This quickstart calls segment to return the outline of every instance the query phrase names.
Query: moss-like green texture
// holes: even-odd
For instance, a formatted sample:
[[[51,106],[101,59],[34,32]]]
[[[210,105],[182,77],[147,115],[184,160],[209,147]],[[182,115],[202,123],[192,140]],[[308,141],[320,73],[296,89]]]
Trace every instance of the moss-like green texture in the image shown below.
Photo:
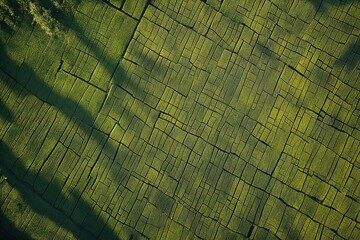
[[[62,1],[67,5],[53,14],[62,26],[62,33],[55,37],[49,37],[27,16],[19,17],[16,27],[0,29],[0,204],[1,212],[0,233],[9,238],[56,239],[297,239],[359,239],[360,181],[359,83],[360,55],[360,6],[358,1],[262,1],[213,0],[204,1],[130,0],[90,1]]]

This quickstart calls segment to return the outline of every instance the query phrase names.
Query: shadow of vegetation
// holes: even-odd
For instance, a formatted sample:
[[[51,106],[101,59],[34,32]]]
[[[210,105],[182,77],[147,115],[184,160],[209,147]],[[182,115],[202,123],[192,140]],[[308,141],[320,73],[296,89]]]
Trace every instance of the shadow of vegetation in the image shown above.
[[[58,109],[70,118],[74,116],[78,119],[88,124],[91,124],[95,121],[90,112],[73,100],[65,97],[54,91],[50,88],[48,84],[41,80],[33,70],[25,63],[20,66],[10,59],[5,50],[3,44],[0,44],[0,57],[7,65],[0,64],[0,69],[9,77],[15,82],[19,84],[39,99],[57,108]],[[18,77],[12,75],[5,69],[18,69],[21,71],[21,75],[27,79],[25,80],[18,80]],[[10,83],[6,81],[2,82],[9,87],[11,87]],[[20,91],[20,89],[16,88],[12,88],[13,91]],[[20,82],[26,82],[25,86]],[[50,94],[53,95],[51,99],[49,98]],[[2,114],[5,115],[6,111]]]
[[[348,70],[354,70],[358,65],[360,61],[360,39],[357,39],[357,41],[348,46],[347,50],[346,50],[336,62],[336,64],[337,64],[344,67]]]
[[[104,81],[108,81],[110,84],[110,80],[113,80],[114,85],[121,85],[122,83],[126,83],[132,93],[135,94],[138,89],[133,83],[127,76],[125,71],[120,64],[119,60],[123,53],[119,53],[119,56],[116,63],[106,52],[106,47],[102,49],[99,46],[99,44],[89,37],[88,34],[82,26],[78,22],[72,11],[69,10],[67,6],[65,9],[60,15],[59,13],[57,18],[61,25],[66,31],[70,30],[75,33],[78,41],[89,50],[89,54],[94,57],[105,70],[113,79],[104,79]],[[116,71],[119,71],[120,74],[115,75]],[[77,6],[80,1],[77,1],[75,6]],[[110,7],[104,2],[104,6]],[[70,50],[76,50],[74,48]]]
[[[24,88],[39,99],[53,106],[70,118],[74,117],[94,128],[95,119],[87,109],[81,106],[75,101],[61,95],[53,90],[48,84],[44,82],[28,64],[24,62],[20,66],[12,60],[7,53],[4,45],[0,43],[0,56],[3,61],[0,64],[0,68],[10,79]],[[77,22],[71,11],[64,14],[60,12],[56,12],[59,16],[58,21],[65,27],[79,34],[78,40],[85,45],[90,45],[91,54],[95,56],[105,69],[112,77],[112,79],[103,79],[108,81],[112,80],[112,84],[119,86],[125,84],[127,89],[133,94],[138,94],[139,89],[127,76],[126,72],[119,62],[114,63],[112,59],[106,56],[103,50],[90,39],[82,28]],[[106,222],[97,215],[92,215],[94,206],[89,205],[82,197],[80,192],[72,193],[70,197],[66,196],[58,196],[58,198],[68,199],[64,203],[64,205],[73,205],[80,209],[82,214],[87,215],[88,222],[93,222],[97,225],[89,225],[89,232],[101,230],[102,236],[106,236],[105,239],[119,239],[109,227]],[[32,200],[31,195],[36,194],[33,185],[22,187],[18,180],[14,177],[9,177],[9,183],[18,190],[20,191],[24,199],[31,208],[38,213],[47,217],[56,223],[61,226],[62,222],[47,211],[43,209],[43,206]],[[6,165],[6,159],[17,159],[13,155],[10,149],[0,142],[0,165]],[[36,182],[42,182],[61,194],[62,186],[58,183],[51,183],[40,174],[30,173],[34,175],[30,179],[36,179]],[[109,145],[101,150],[101,154],[110,155],[117,151],[116,147]],[[68,230],[72,232],[79,239],[85,239],[82,234],[68,226]],[[94,134],[94,140],[98,143],[104,142],[101,134]],[[1,109],[2,116],[12,116],[11,112],[7,109]],[[23,169],[17,169],[17,172],[26,172],[27,170],[20,163],[16,166]],[[83,227],[83,221],[82,217],[75,217],[76,221]],[[11,74],[7,69],[19,69],[16,73]],[[5,80],[4,84],[11,88],[12,84]],[[131,239],[136,239],[138,234],[131,234]],[[19,92],[18,88],[12,88],[13,91]],[[55,6],[48,5],[50,9]],[[30,193],[24,189],[30,189]],[[7,120],[14,120],[8,117]],[[117,175],[114,171],[112,174]],[[27,79],[19,79],[22,77]],[[132,120],[128,119],[129,123]]]
[[[7,106],[5,106],[5,104],[0,101],[0,118],[4,120],[5,121],[12,121],[14,118],[13,114]]]
[[[6,163],[7,162],[15,161],[16,158],[8,147],[0,141],[0,167],[3,169],[7,176],[6,181],[21,194],[22,198],[31,209],[40,215],[45,216],[53,222],[57,224],[58,227],[63,227],[73,234],[78,239],[92,239],[92,236],[99,237],[97,234],[102,233],[106,234],[106,239],[118,239],[118,238],[109,227],[105,221],[98,215],[94,214],[92,206],[81,198],[81,193],[74,193],[69,197],[64,196],[60,191],[58,193],[56,190],[62,190],[60,184],[53,181],[52,182],[51,188],[54,189],[53,193],[58,194],[55,198],[67,199],[63,203],[64,207],[77,206],[82,210],[76,213],[80,215],[73,214],[74,210],[71,211],[72,215],[67,215],[54,208],[35,192],[31,186],[21,181],[7,170]],[[33,177],[43,184],[51,184],[43,176],[39,175]],[[12,229],[7,229],[8,234],[18,235],[19,231],[14,228]],[[86,226],[81,225],[83,220],[90,224]],[[23,168],[25,167],[19,164],[18,163],[17,168]],[[10,222],[5,218],[1,220]],[[22,171],[26,171],[26,169],[22,169]]]
[[[125,89],[129,91],[134,95],[141,99],[141,89],[128,77],[125,69],[118,62],[113,69],[114,64],[111,59],[104,54],[104,51],[90,39],[80,25],[76,21],[75,17],[70,14],[60,16],[59,21],[64,27],[72,30],[79,34],[78,40],[84,45],[89,46],[92,55],[100,62],[101,58],[103,66],[107,72],[111,73],[112,79],[114,85],[122,86],[126,85]],[[29,85],[23,86],[40,99],[54,106],[71,118],[75,113],[80,120],[82,116],[92,127],[94,120],[86,109],[79,107],[80,110],[76,110],[77,103],[62,96],[52,90],[46,83],[45,84],[25,62],[22,67],[23,75],[28,77],[30,81]],[[90,214],[89,218],[93,220],[89,222],[96,222],[98,215],[91,215],[93,207],[83,200],[80,192],[72,193],[70,197],[60,195],[60,198],[67,199],[64,203],[64,205],[74,206],[73,202],[77,202],[77,212],[84,214]],[[54,219],[54,216],[50,216],[48,212],[43,210],[38,204],[31,201],[24,189],[19,189],[25,200],[34,211],[48,217],[59,225],[63,223],[59,219]],[[58,183],[51,184],[41,174],[33,177],[36,181],[48,186],[56,192],[61,193],[62,186]],[[99,226],[89,225],[91,231],[103,227],[102,232],[108,233],[106,239],[118,238],[103,220],[101,220]],[[156,61],[146,56],[141,55],[141,61],[133,64],[143,65],[145,69],[153,69],[154,65]],[[109,144],[99,153],[106,155],[111,156],[118,150],[113,146]],[[5,146],[0,146],[0,154],[7,156],[14,157],[10,150]],[[169,204],[163,204],[163,199],[157,199],[156,202],[159,202],[159,206],[166,209],[166,213],[170,211]],[[94,140],[98,143],[104,142],[101,135],[94,135]],[[9,181],[14,187],[18,188],[16,179],[10,177]],[[51,92],[58,101],[54,102],[49,101],[48,97]],[[81,226],[84,220],[84,216],[79,216],[75,217]],[[9,58],[4,50],[0,48],[1,57]],[[81,239],[82,235],[74,230],[68,230],[73,232],[76,237]],[[10,65],[16,64],[9,59],[8,61]],[[13,80],[17,81],[16,76],[10,76]],[[130,239],[135,239],[136,235],[132,235]],[[27,168],[19,171],[26,172]],[[117,174],[110,170],[113,175]],[[111,79],[103,79],[106,81]],[[29,186],[33,189],[35,187]],[[131,119],[126,120],[131,121]]]
[[[61,95],[55,91],[46,83],[38,77],[36,73],[27,63],[23,62],[20,67],[19,65],[10,59],[9,55],[7,54],[3,42],[0,45],[0,56],[2,60],[0,64],[0,69],[14,81],[26,89],[39,99],[55,107],[70,118],[73,117],[91,126],[94,124],[95,119],[87,109],[81,106],[75,101]],[[138,88],[133,83],[126,75],[126,71],[121,67],[119,62],[114,63],[104,52],[105,51],[93,42],[90,38],[86,37],[86,34],[82,27],[78,24],[70,8],[78,5],[80,1],[78,0],[72,0],[72,5],[65,5],[63,11],[57,10],[55,14],[58,20],[64,28],[74,31],[78,35],[78,39],[83,45],[88,46],[91,53],[102,65],[109,74],[114,77],[112,80],[115,85],[120,86],[125,83],[128,90],[134,95]],[[56,8],[51,1],[46,1],[40,0],[41,5],[49,9],[56,10]],[[3,117],[11,113],[5,109],[2,112]],[[14,73],[10,73],[15,69],[19,69]],[[10,82],[4,81],[5,85]],[[100,143],[100,138],[96,140]],[[19,89],[14,88],[15,91]],[[110,83],[110,79],[107,79]]]
[[[314,9],[319,13],[325,13],[330,8],[334,7],[338,7],[356,2],[358,1],[356,0],[306,0],[309,2],[313,5]]]
[[[12,26],[2,21],[0,21],[0,29],[2,29],[2,31],[6,32],[4,33],[13,34],[14,32],[14,30]]]
[[[1,210],[0,211],[0,238],[5,240],[14,240],[18,239],[25,240],[31,239],[31,237],[27,234],[18,230],[11,221],[10,221],[6,218]]]
[[[38,78],[32,69],[25,65],[25,71],[29,74],[32,87],[28,88],[27,89],[42,101],[47,102],[51,105],[53,105],[70,118],[75,117],[80,120],[91,124],[95,121],[94,119],[86,109],[80,106],[73,100],[66,98],[51,90],[49,86]],[[77,203],[77,207],[81,209],[81,214],[85,214],[86,218],[89,219],[88,222],[94,222],[94,226],[90,226],[87,230],[91,232],[94,230],[102,232],[106,233],[106,239],[119,239],[108,226],[105,221],[101,219],[98,215],[93,215],[93,207],[83,200],[80,193],[74,193],[68,198],[65,196],[57,196],[65,199],[72,199],[68,202],[64,202],[64,206]],[[63,224],[58,216],[54,216],[51,212],[44,208],[42,204],[32,198],[33,193],[24,189],[30,189],[29,186],[22,186],[18,184],[16,179],[12,177],[9,177],[9,183],[20,192],[27,204],[36,212],[47,217],[60,226]],[[0,157],[1,165],[4,165],[4,161],[8,160],[9,161],[16,160],[9,149],[2,145],[0,148]],[[5,117],[9,121],[13,120],[13,116],[10,110],[1,106],[1,117]],[[89,239],[89,237],[74,229],[67,229],[75,235],[77,239]],[[36,178],[36,181],[48,185],[49,183],[41,174],[36,176],[30,176],[31,180]],[[3,48],[1,44],[1,59],[7,59],[9,64],[14,64],[3,51]],[[47,97],[50,93],[55,96],[56,102],[48,102]],[[23,165],[17,164],[17,171],[22,172],[27,172]],[[61,190],[62,186],[58,183],[52,184],[51,188]],[[16,81],[15,77],[9,76],[12,80]],[[12,89],[16,91],[22,91],[17,88]],[[10,234],[17,231],[9,230]],[[35,92],[37,90],[41,91],[43,94]],[[83,223],[79,219],[78,224]],[[100,139],[95,139],[99,142],[100,142]],[[5,80],[4,84],[8,84]],[[0,102],[0,106],[4,104]],[[111,151],[115,151],[115,149],[111,149]],[[7,221],[6,219],[1,221]]]

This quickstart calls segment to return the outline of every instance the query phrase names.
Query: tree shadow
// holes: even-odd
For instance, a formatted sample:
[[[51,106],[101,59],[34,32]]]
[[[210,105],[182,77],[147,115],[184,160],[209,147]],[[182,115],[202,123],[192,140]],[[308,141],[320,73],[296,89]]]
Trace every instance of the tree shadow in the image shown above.
[[[336,60],[335,64],[344,67],[348,70],[353,70],[357,67],[358,67],[360,60],[360,38],[358,38],[354,43],[350,44],[346,50],[340,57],[340,58]]]
[[[25,94],[29,92],[42,101],[56,108],[70,119],[74,118],[79,120],[94,129],[96,128],[96,117],[78,102],[60,94],[39,77],[35,70],[31,68],[29,64],[24,62],[19,66],[16,62],[12,60],[8,54],[4,45],[0,43],[0,56],[3,61],[0,64],[0,69],[8,77],[9,81],[3,81],[5,86],[9,87],[18,94],[23,93],[21,89],[26,89]],[[120,54],[117,62],[106,54],[104,50],[102,49],[89,38],[85,32],[72,15],[61,15],[59,19],[64,25],[73,31],[79,36],[78,40],[84,45],[89,46],[90,52],[99,62],[105,70],[111,77],[105,80],[112,81],[110,85],[120,86],[132,95],[140,97],[141,93],[139,86],[135,84],[127,75],[126,71],[120,63]],[[31,172],[23,165],[18,161],[16,172],[26,172],[30,179],[35,179],[33,183],[28,186],[22,187],[17,185],[21,183],[14,177],[9,177],[9,181],[14,187],[20,191],[24,199],[32,209],[42,215],[46,216],[56,223],[61,225],[61,221],[50,215],[48,211],[43,210],[41,205],[34,201],[29,196],[36,192],[35,183],[42,183],[60,194],[63,186],[59,183],[47,180],[42,174]],[[73,205],[81,209],[81,214],[85,214],[86,222],[96,223],[96,225],[89,225],[87,230],[96,232],[100,231],[105,239],[118,239],[114,232],[102,218],[94,214],[94,206],[85,201],[81,193],[77,191],[73,190],[69,197],[60,195],[58,198],[66,199],[61,203],[64,205]],[[17,160],[9,148],[0,142],[0,165],[6,165],[6,159]],[[101,154],[110,156],[118,151],[114,146],[110,145],[101,150]],[[103,143],[103,138],[104,134],[109,138],[108,133],[92,135],[94,140],[99,144]],[[13,121],[11,111],[3,108],[0,113],[4,116],[8,116],[7,120]],[[76,220],[82,227],[85,220],[83,215]],[[70,229],[77,238],[84,239],[80,233]],[[105,100],[102,105],[106,104],[106,100],[111,94],[107,88]],[[136,239],[139,234],[135,233],[131,235],[131,239]],[[79,124],[79,127],[86,131],[83,124]],[[22,88],[11,88],[15,84]],[[116,172],[110,170],[112,175],[116,176]],[[30,194],[23,189],[30,189]],[[59,71],[63,71],[60,63]],[[61,207],[52,207],[61,210]],[[126,119],[129,123],[132,119]],[[102,109],[100,109],[100,113],[95,114],[101,114]],[[15,170],[8,168],[13,172]],[[42,200],[44,197],[39,196]]]
[[[118,62],[114,64],[113,60],[107,56],[101,48],[90,39],[80,25],[76,22],[75,18],[70,15],[59,21],[66,27],[67,27],[79,35],[78,41],[89,48],[89,53],[93,56],[100,62],[111,77],[104,80],[111,80],[114,85],[120,86],[130,92],[134,97],[141,98],[141,90],[127,75],[127,73],[123,66]],[[91,114],[87,115],[86,109],[84,109],[85,112],[74,110],[74,106],[78,104],[74,101],[66,98],[55,92],[45,83],[38,77],[34,81],[30,79],[30,83],[25,85],[26,89],[30,89],[30,92],[37,96],[41,100],[49,103],[59,109],[60,112],[64,112],[67,116],[71,117],[76,113],[80,114],[77,118],[81,119],[85,114],[85,118],[90,126],[93,127],[94,118],[90,118]],[[82,212],[87,213],[92,213],[92,206],[85,202],[81,196],[81,193],[77,192],[71,195],[72,201],[79,202],[79,206]],[[135,65],[139,64],[146,69],[153,69],[155,62],[153,58],[146,59],[146,56],[141,56],[140,58],[142,62],[134,62]],[[40,174],[31,178],[36,178],[38,182],[43,182],[49,185],[49,188],[54,189],[61,189],[60,184],[56,183],[52,185],[45,179]],[[25,62],[22,66],[22,76],[31,76],[36,75],[35,71],[29,67]],[[109,145],[102,150],[101,149],[101,154],[112,156],[117,149],[111,145]],[[101,135],[94,135],[94,140],[100,144],[104,138],[98,137]],[[48,97],[51,93],[57,101],[53,103]],[[10,75],[15,81],[19,81],[18,76],[14,76]],[[16,63],[10,61],[10,65],[14,65]],[[114,170],[110,170],[112,174],[116,174]],[[94,215],[89,218],[95,218],[98,216]],[[69,197],[64,196],[64,200]],[[36,207],[35,207],[38,211],[42,211]],[[105,134],[108,139],[109,135]],[[73,205],[73,203],[69,203],[69,205]],[[62,70],[60,64],[60,71]],[[266,49],[263,49],[266,53]]]
[[[76,221],[76,216],[71,215],[67,215],[54,208],[48,203],[44,201],[42,197],[35,192],[31,186],[21,181],[13,174],[8,171],[6,166],[6,162],[15,161],[16,158],[8,147],[0,141],[0,166],[5,173],[7,178],[6,180],[10,186],[18,191],[23,199],[30,208],[37,213],[48,218],[53,222],[57,224],[58,227],[63,227],[73,234],[78,239],[90,239],[99,237],[99,233],[106,233],[106,239],[119,239],[104,219],[93,211],[93,207],[81,198],[81,193],[73,192],[70,197],[64,196],[61,192],[55,197],[65,199],[62,204],[65,206],[70,206],[74,205],[74,200],[81,209],[80,215],[81,214],[89,225],[83,226],[82,221]],[[49,181],[40,174],[34,177],[37,181],[49,184]],[[18,235],[19,230],[14,229],[6,229],[7,234],[13,235]],[[59,183],[52,181],[51,184],[51,188],[56,189],[60,189],[62,188]],[[20,170],[25,171],[24,166],[19,164],[17,166]],[[9,222],[3,215],[0,221]],[[30,173],[34,175],[36,173]]]
[[[338,7],[340,7],[348,4],[355,3],[358,1],[356,0],[307,0],[308,2],[312,4],[313,8],[315,9],[317,13],[323,13],[327,12],[329,8]]]
[[[9,240],[14,239],[30,240],[31,238],[29,235],[17,229],[12,222],[7,219],[4,214],[2,210],[0,210],[0,238]],[[1,183],[0,185],[1,187]]]
[[[80,103],[63,96],[52,90],[52,88],[38,77],[34,70],[25,63],[19,66],[12,60],[6,52],[4,45],[0,44],[1,69],[7,77],[29,91],[40,100],[53,106],[70,118],[74,117],[92,126],[95,119],[88,110],[78,104]],[[89,230],[101,228],[100,230],[106,233],[107,239],[118,239],[118,238],[101,217],[93,215],[93,207],[83,200],[80,193],[74,193],[70,198],[79,205],[89,219],[96,220],[96,228],[89,226]],[[60,226],[62,224],[58,218],[58,216],[54,216],[44,209],[43,206],[36,201],[31,197],[35,192],[27,192],[27,189],[32,189],[27,186],[22,186],[13,176],[8,178],[11,185],[21,192],[24,199],[27,203],[35,212],[48,217]],[[0,142],[0,156],[1,166],[6,161],[16,160],[15,157],[7,147]],[[12,112],[0,101],[1,109],[1,117],[6,119],[6,121],[14,121]],[[73,229],[68,229],[79,239],[87,239],[89,238],[79,233]],[[31,177],[39,182],[47,182],[47,180],[41,175]],[[9,74],[6,69],[20,69],[16,75]],[[25,172],[27,171],[22,164],[17,164],[17,167],[20,172]],[[2,79],[5,86],[12,87],[13,83]],[[52,187],[55,189],[61,189],[62,187],[57,183],[53,183]],[[20,94],[22,88],[12,88],[16,93]],[[3,219],[2,222],[8,222],[8,219]],[[28,78],[26,79],[19,80],[20,77]],[[11,229],[9,231],[13,233],[17,233]],[[70,204],[65,201],[65,205]],[[69,199],[64,196],[63,199]],[[3,66],[5,62],[7,66]],[[29,173],[33,175],[35,173]]]
[[[8,34],[13,34],[14,32],[14,30],[12,26],[2,21],[0,21],[0,29],[3,29],[1,30]]]
[[[54,91],[53,91],[51,87],[39,78],[31,67],[24,63],[19,67],[8,55],[5,50],[3,44],[0,44],[0,56],[2,60],[8,64],[4,67],[5,66],[0,66],[0,70],[4,72],[7,76],[15,82],[19,84],[26,89],[32,94],[42,101],[54,106],[70,118],[74,116],[78,119],[88,124],[92,124],[94,122],[94,118],[88,110],[83,107],[79,105],[79,103],[69,98],[65,97]],[[9,73],[6,69],[10,69],[19,69],[18,74],[14,76]],[[11,87],[11,83],[7,81],[2,82],[9,87]],[[22,89],[14,88],[13,87],[12,91],[19,91]],[[21,82],[26,82],[25,86],[22,85]],[[6,114],[6,110],[3,113],[4,116]],[[22,79],[23,76],[26,79]],[[51,95],[51,98],[48,97]]]
[[[37,76],[36,72],[25,61],[19,66],[15,62],[11,60],[5,49],[4,44],[0,44],[0,56],[3,60],[0,66],[1,70],[13,80],[41,100],[57,108],[66,115],[70,117],[74,115],[78,119],[86,123],[91,126],[95,122],[95,117],[83,107],[82,107],[75,101],[61,95],[53,90],[51,86],[50,86]],[[60,22],[64,29],[71,30],[76,36],[77,40],[89,50],[89,54],[95,57],[110,78],[104,80],[110,83],[118,86],[122,86],[125,84],[127,90],[134,94],[140,89],[126,76],[126,72],[120,64],[120,57],[115,61],[92,39],[88,37],[82,26],[80,26],[70,8],[75,7],[81,2],[78,0],[73,0],[71,5],[65,5],[63,10],[58,10],[51,1],[40,0],[41,6],[56,12],[54,13],[56,19]],[[60,59],[60,65],[58,71],[63,71],[67,74],[71,74],[77,80],[82,78],[73,73],[65,71],[62,67],[63,59]],[[89,82],[90,82],[90,79],[81,79]],[[109,92],[109,87],[104,91]],[[73,45],[69,47],[76,49]],[[146,56],[142,58],[146,60]],[[14,70],[19,69],[14,72]]]
[[[10,110],[4,103],[0,101],[0,119],[2,119],[4,121],[13,121],[14,117],[12,112]]]

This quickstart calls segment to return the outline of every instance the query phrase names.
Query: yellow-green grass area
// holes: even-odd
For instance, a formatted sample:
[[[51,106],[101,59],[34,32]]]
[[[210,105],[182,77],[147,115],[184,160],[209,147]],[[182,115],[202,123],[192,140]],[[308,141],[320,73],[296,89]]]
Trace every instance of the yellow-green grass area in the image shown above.
[[[50,37],[25,13],[12,29],[1,28],[0,95],[0,233],[9,238],[32,239],[360,239],[360,123],[360,2],[345,0],[296,0],[292,1],[272,0],[209,0],[205,1],[147,0],[72,1],[67,12],[58,11],[55,17],[61,25],[61,34]]]

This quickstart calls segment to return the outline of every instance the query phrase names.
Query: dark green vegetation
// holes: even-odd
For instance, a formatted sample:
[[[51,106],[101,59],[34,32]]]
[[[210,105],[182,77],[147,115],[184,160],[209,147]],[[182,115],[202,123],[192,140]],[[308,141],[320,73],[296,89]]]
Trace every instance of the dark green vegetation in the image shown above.
[[[1,18],[0,73],[0,234],[8,238],[59,239],[184,239],[188,238],[217,239],[360,239],[360,182],[359,82],[360,62],[360,5],[358,1],[288,1],[276,0],[240,1],[236,0],[180,1],[161,0],[17,1],[0,1]]]
[[[28,15],[32,17],[33,22],[39,25],[43,29],[46,34],[52,36],[60,34],[60,24],[53,15],[55,15],[54,13],[59,11],[64,10],[61,4],[63,2],[60,0],[50,0],[52,1],[38,0],[27,1],[25,0],[0,0],[0,24],[2,28],[9,30],[13,30],[16,26],[18,22],[20,22],[23,15]],[[72,6],[64,4],[68,7]]]

